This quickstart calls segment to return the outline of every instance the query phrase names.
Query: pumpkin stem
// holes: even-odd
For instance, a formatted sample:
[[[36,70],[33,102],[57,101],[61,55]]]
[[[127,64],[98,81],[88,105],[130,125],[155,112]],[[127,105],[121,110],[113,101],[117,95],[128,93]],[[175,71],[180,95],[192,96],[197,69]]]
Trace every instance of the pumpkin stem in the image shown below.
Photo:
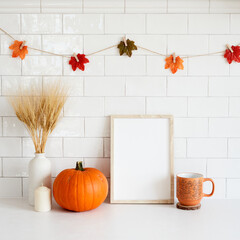
[[[77,161],[76,164],[76,168],[75,169],[77,170],[84,171],[83,165],[82,161]]]

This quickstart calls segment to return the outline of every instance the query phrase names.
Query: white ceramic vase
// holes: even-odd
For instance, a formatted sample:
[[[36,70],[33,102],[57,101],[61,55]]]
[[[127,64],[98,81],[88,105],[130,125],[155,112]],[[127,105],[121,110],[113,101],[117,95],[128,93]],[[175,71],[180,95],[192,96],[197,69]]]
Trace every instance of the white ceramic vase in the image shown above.
[[[36,188],[43,185],[51,189],[51,162],[45,157],[45,153],[35,153],[35,157],[29,162],[29,193],[28,191],[29,197],[28,195],[29,200],[29,204],[33,206],[34,204],[34,192]]]

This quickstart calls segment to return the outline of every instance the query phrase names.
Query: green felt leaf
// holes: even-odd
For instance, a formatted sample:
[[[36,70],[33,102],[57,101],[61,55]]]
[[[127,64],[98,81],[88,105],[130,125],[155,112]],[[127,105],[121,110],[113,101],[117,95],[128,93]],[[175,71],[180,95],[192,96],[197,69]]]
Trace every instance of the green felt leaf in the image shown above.
[[[130,57],[132,56],[132,52],[133,50],[137,50],[137,46],[133,43],[135,42],[128,39],[127,40],[127,46],[125,46],[125,44],[122,40],[118,45],[119,53],[122,57],[123,54],[125,54]]]

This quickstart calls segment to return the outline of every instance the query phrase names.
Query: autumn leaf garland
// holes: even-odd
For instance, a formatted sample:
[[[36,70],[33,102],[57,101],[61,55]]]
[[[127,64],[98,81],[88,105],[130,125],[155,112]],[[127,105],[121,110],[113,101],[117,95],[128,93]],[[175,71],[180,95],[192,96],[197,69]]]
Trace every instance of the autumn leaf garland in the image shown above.
[[[133,51],[138,50],[138,48],[135,44],[135,42],[131,40],[124,37],[123,39],[117,46],[120,56],[125,55],[129,57],[131,57]],[[174,54],[165,58],[165,69],[170,69],[173,74],[174,74],[179,70],[183,70],[184,68],[183,63],[183,59],[178,56],[176,58]],[[8,48],[12,50],[12,57],[14,58],[19,57],[23,60],[28,53],[28,48],[25,44],[25,41],[22,41],[14,40],[14,43]],[[73,71],[75,71],[79,69],[83,71],[85,70],[85,64],[90,62],[87,58],[85,54],[83,54],[77,53],[79,54],[74,54],[70,58],[69,63],[71,66]],[[232,46],[227,45],[227,49],[225,50],[224,57],[230,65],[233,61],[235,62],[240,63],[240,46],[236,46],[232,45]],[[143,48],[141,48],[154,53],[159,53]],[[103,49],[101,50],[94,53],[96,53],[106,50],[107,49]],[[45,52],[42,50],[32,48],[35,50],[41,51]],[[51,53],[54,55],[58,55],[60,54]],[[108,47],[110,48],[114,47],[113,45],[112,47]],[[89,55],[95,54],[93,53]]]

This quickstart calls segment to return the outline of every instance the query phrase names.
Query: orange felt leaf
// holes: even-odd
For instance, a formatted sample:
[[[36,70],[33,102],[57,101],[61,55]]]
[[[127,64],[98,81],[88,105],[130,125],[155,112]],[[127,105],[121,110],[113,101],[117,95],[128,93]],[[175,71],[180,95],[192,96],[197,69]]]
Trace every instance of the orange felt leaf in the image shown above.
[[[13,44],[8,48],[12,50],[13,50],[12,55],[13,59],[14,58],[19,56],[22,60],[24,59],[26,54],[28,54],[27,46],[24,46],[21,50],[20,47],[22,45],[23,41],[19,41],[15,40]]]
[[[173,74],[175,74],[176,73],[178,69],[182,70],[184,69],[183,62],[184,62],[179,56],[175,58],[175,64],[173,61],[173,55],[170,56],[165,59],[166,64],[165,65],[165,69],[171,68],[170,69]]]

